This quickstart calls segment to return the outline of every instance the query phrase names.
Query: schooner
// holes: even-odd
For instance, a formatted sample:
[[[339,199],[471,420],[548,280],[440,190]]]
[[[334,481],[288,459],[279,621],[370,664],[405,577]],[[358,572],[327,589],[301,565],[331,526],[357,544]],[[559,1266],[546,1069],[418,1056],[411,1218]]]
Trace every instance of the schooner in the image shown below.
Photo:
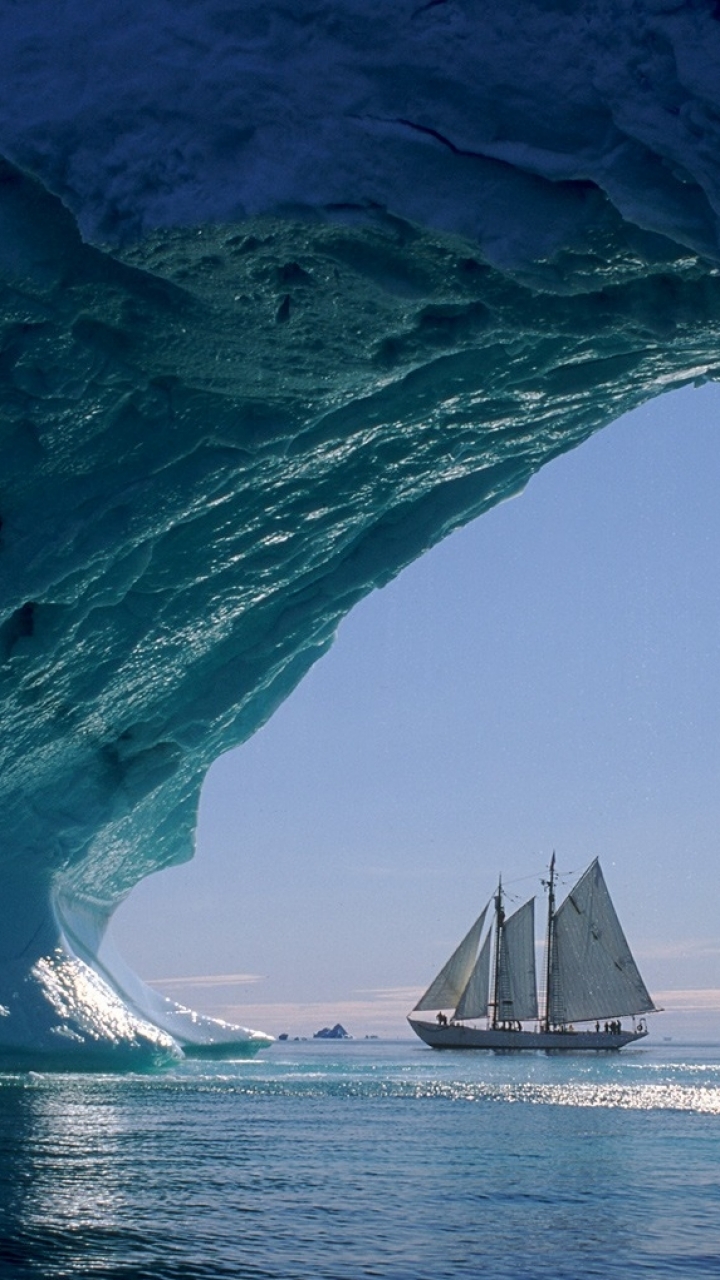
[[[505,914],[502,884],[408,1017],[412,1030],[430,1047],[531,1050],[617,1050],[648,1035],[644,1015],[656,1010],[630,950],[611,899],[597,858],[593,861],[557,909],[555,903],[556,873],[553,853],[548,878],[542,882],[548,893],[543,1012],[541,1018],[537,992],[534,928],[534,897],[509,916]],[[415,1014],[438,1010],[435,1021],[418,1020]],[[494,906],[490,926],[480,946],[490,905]],[[621,1017],[632,1016],[632,1028],[622,1028]],[[485,1018],[485,1027],[471,1025]],[[575,1023],[592,1024],[577,1029]],[[454,1010],[449,1020],[445,1009]]]

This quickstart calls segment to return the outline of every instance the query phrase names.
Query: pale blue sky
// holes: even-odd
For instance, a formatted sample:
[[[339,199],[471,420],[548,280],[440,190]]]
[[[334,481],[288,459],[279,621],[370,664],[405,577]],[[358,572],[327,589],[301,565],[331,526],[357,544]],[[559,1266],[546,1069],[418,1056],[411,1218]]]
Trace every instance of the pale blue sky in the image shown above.
[[[336,644],[265,728],[249,743],[218,761],[205,782],[195,862],[151,878],[135,891],[114,924],[115,940],[145,979],[184,979],[161,989],[202,1009],[270,1031],[309,1034],[328,1021],[341,1020],[354,1033],[404,1034],[404,1013],[472,921],[502,871],[508,882],[540,872],[555,847],[561,868],[579,870],[598,854],[647,984],[669,1007],[654,1033],[720,1038],[720,891],[720,600],[716,578],[720,538],[720,389],[710,386],[665,397],[626,417],[541,472],[523,494],[456,534],[354,610],[341,627]]]

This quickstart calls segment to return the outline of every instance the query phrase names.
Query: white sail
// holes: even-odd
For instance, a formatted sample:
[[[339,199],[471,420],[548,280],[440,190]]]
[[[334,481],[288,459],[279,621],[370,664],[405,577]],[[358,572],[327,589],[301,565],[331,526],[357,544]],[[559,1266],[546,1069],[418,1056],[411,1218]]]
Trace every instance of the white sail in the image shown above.
[[[467,984],[474,964],[487,910],[487,905],[469,931],[418,1003],[414,1007],[414,1011],[454,1008],[458,1003]]]
[[[489,931],[484,942],[454,1014],[455,1020],[483,1018],[487,1013],[489,985],[492,931]]]
[[[555,914],[551,972],[550,1021],[554,1024],[614,1017],[652,1011],[654,1005],[634,961],[608,892],[597,858],[581,878]]]
[[[507,919],[502,928],[498,963],[497,1019],[501,1022],[531,1020],[538,1018],[534,937],[534,897]]]

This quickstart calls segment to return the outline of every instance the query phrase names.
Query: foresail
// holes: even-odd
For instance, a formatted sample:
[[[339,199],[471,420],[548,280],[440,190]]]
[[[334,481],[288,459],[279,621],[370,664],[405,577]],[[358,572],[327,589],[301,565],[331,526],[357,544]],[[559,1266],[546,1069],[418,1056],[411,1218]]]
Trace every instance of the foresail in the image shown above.
[[[596,859],[581,878],[555,914],[551,982],[550,1021],[555,1024],[636,1014],[653,1010],[654,1005],[633,958],[607,889],[599,863]]]
[[[538,1019],[538,1010],[535,963],[534,928],[534,898],[528,901],[506,920],[502,929],[498,972],[497,1017],[500,1022]]]
[[[438,1010],[456,1007],[467,984],[474,965],[487,911],[487,905],[469,931],[418,1003],[414,1007],[413,1011]]]
[[[454,1014],[456,1020],[481,1018],[487,1015],[488,1007],[488,1001],[492,931],[489,931],[484,942]]]

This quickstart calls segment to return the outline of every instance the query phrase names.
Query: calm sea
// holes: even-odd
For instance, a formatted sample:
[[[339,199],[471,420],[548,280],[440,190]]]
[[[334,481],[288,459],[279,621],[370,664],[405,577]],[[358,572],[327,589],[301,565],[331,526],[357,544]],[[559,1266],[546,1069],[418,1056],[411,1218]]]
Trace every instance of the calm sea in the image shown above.
[[[720,1046],[663,1045],[597,1057],[436,1053],[416,1042],[278,1043],[252,1063],[187,1065],[160,1076],[0,1076],[1,1213],[0,1272],[2,1280],[42,1277],[220,1280],[224,1277],[416,1280],[458,1278],[720,1277]]]

